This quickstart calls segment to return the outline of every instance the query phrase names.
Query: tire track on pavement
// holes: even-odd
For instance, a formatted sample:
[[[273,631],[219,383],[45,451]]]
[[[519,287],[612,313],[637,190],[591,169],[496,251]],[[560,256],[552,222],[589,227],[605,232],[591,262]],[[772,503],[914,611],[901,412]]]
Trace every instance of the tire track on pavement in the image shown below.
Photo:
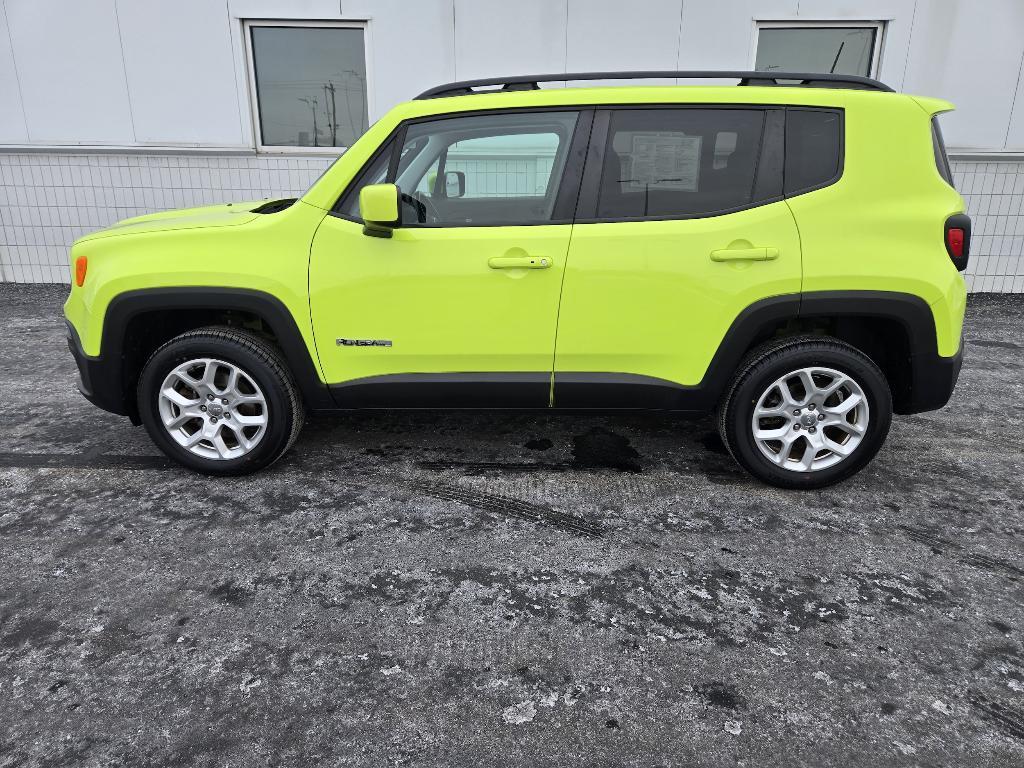
[[[417,486],[429,495],[442,500],[455,502],[496,514],[528,521],[582,535],[597,538],[603,537],[605,530],[601,525],[592,522],[581,516],[559,511],[547,506],[535,504],[511,497],[474,490],[447,483],[422,483]]]

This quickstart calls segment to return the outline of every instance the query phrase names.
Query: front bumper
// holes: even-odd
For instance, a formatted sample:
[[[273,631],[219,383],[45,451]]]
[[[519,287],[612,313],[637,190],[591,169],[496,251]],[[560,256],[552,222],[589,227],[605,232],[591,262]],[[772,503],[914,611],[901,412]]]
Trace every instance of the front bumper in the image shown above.
[[[129,415],[124,402],[123,392],[118,371],[111,370],[114,367],[105,362],[102,355],[98,357],[91,357],[85,354],[74,326],[66,320],[66,329],[68,346],[79,370],[76,385],[79,392],[89,401],[101,409],[120,415]]]

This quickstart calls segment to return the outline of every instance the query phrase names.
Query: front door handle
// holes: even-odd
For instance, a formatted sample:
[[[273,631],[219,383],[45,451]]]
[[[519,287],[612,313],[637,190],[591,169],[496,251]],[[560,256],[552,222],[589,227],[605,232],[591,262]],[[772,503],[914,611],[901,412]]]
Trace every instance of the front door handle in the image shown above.
[[[488,261],[488,266],[493,269],[548,269],[551,265],[551,259],[547,257],[535,256],[497,256],[491,257]]]
[[[711,251],[710,256],[711,260],[716,262],[733,261],[767,261],[776,259],[779,255],[779,249],[772,247],[722,249]]]

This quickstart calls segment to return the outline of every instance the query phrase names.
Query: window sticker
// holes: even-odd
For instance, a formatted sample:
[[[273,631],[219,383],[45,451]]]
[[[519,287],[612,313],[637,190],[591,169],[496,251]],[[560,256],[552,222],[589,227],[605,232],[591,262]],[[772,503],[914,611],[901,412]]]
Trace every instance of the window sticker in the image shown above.
[[[629,189],[641,190],[651,187],[667,190],[696,191],[698,187],[699,165],[702,137],[673,132],[633,133],[628,175],[622,180]]]

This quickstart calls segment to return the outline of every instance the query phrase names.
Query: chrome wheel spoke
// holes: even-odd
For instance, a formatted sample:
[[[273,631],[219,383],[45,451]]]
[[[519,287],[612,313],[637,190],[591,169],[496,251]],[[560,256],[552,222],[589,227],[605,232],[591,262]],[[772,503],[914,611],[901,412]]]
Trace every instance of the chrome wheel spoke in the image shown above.
[[[233,367],[230,372],[227,384],[222,393],[226,395],[235,396],[238,394],[237,390],[237,386],[240,373],[239,369]]]
[[[861,386],[847,374],[831,368],[812,366],[791,371],[772,382],[755,402],[751,422],[751,434],[761,454],[777,466],[796,472],[816,472],[835,465],[854,453],[866,434],[870,416],[868,402]]]
[[[793,394],[787,380],[784,378],[777,383],[778,390],[781,393],[784,404],[790,407],[795,406],[800,404],[800,401]]]
[[[266,424],[266,417],[263,415],[251,415],[237,414],[232,417],[232,421],[241,426],[261,426]]]
[[[864,400],[863,396],[858,392],[847,397],[837,405],[828,407],[825,410],[827,414],[842,415],[846,415],[854,408],[861,404]]]
[[[202,414],[197,410],[182,410],[178,415],[173,417],[169,420],[164,420],[165,427],[170,430],[179,429],[185,424],[195,419],[202,418]]]
[[[792,408],[794,404],[783,397],[782,401],[777,404],[770,406],[758,405],[755,409],[755,418],[767,418],[785,415],[788,410]]]
[[[171,386],[165,386],[161,391],[161,396],[168,399],[174,404],[183,409],[193,407],[198,407],[200,403],[200,399],[198,396],[191,399],[176,390]]]
[[[212,440],[213,445],[217,452],[219,457],[223,459],[231,458],[231,452],[219,430],[218,429]]]
[[[261,404],[265,402],[262,395],[236,395],[231,397],[231,401],[234,405],[251,404]]]
[[[825,448],[840,456],[845,457],[851,454],[856,447],[856,444],[851,445],[849,441],[843,443],[839,443],[826,436],[823,440],[823,444]]]
[[[161,420],[168,433],[177,444],[199,457],[218,461],[241,458],[255,448],[265,436],[269,420],[269,405],[259,385],[246,371],[233,363],[209,358],[202,358],[189,361],[178,366],[167,375],[157,394],[157,404]],[[225,382],[223,388],[217,385],[218,380]],[[237,411],[240,406],[244,407],[244,414]]]
[[[825,400],[833,394],[849,381],[847,376],[839,374],[827,385],[818,389],[819,394],[822,400]]]
[[[759,440],[782,440],[784,443],[793,430],[789,425],[772,429],[755,428],[754,433],[755,438]]]
[[[802,471],[806,472],[812,469],[815,457],[819,449],[809,440],[805,439],[803,450],[798,461],[798,468]]]
[[[210,389],[214,389],[214,381],[218,367],[218,362],[211,360],[207,360],[203,375],[201,378],[201,384]]]
[[[194,433],[186,437],[182,443],[186,448],[191,448],[199,444],[204,437],[203,430],[199,429]]]

